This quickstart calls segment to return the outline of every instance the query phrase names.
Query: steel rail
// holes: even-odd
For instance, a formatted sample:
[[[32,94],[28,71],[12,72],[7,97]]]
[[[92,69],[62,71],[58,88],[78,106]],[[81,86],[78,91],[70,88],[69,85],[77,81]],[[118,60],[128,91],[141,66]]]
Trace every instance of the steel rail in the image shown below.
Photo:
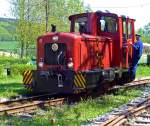
[[[0,104],[0,108],[5,107],[10,105],[10,106],[14,104],[19,104],[17,103],[23,104],[23,103],[28,101],[29,102],[33,100],[41,99],[44,98],[49,97],[52,95],[50,94],[44,94],[40,95],[36,95],[34,96],[25,97],[14,99],[7,100],[5,101],[1,101]]]
[[[115,90],[122,89],[126,89],[134,87],[143,86],[150,86],[150,78],[145,79],[137,80],[136,80],[132,82],[124,84],[125,85],[119,86],[115,86],[109,89],[110,90]]]
[[[34,110],[38,108],[51,106],[55,106],[64,104],[64,103],[66,99],[64,98],[61,98],[53,100],[37,101],[34,101],[30,103],[25,104],[17,106],[7,107],[9,108],[4,108],[0,110],[0,115],[7,114],[12,114],[22,112],[33,110]]]
[[[133,107],[134,106],[129,107],[128,110],[127,110],[124,112],[115,116],[103,123],[98,126],[118,126],[122,124],[127,121],[127,117],[132,115],[133,116],[137,116],[146,111],[146,109],[150,107],[150,102],[149,104],[150,98],[150,97],[146,98],[145,100]],[[148,102],[148,104],[144,104],[147,102]]]
[[[150,104],[146,104],[148,105],[137,107],[139,108],[135,108],[130,111],[125,113],[125,114],[118,116],[117,116],[113,118],[107,122],[104,122],[106,123],[99,125],[102,126],[118,126],[124,123],[128,120],[127,117],[130,116],[138,116],[142,113],[148,111],[145,109],[150,108]]]

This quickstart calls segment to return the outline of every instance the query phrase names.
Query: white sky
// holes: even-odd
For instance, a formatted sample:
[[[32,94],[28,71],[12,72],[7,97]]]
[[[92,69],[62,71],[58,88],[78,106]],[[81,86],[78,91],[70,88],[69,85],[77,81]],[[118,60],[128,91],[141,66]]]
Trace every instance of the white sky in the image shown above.
[[[10,9],[10,5],[8,1],[9,0],[0,0],[0,17],[11,17]]]
[[[137,29],[141,27],[142,27],[150,22],[150,0],[84,0],[85,5],[89,4],[94,11],[99,10],[103,11],[107,10],[111,12],[115,13],[119,15],[125,15],[130,17],[136,19],[135,28]],[[12,17],[10,11],[10,5],[8,1],[11,1],[9,0],[0,0],[0,17]]]
[[[143,26],[149,23],[150,23],[150,0],[84,0],[85,5],[89,4],[94,11],[99,10],[103,11],[107,10],[111,12],[115,13],[119,15],[125,15],[130,17],[131,18],[136,19],[135,25],[135,29],[137,29],[141,27],[143,28]]]

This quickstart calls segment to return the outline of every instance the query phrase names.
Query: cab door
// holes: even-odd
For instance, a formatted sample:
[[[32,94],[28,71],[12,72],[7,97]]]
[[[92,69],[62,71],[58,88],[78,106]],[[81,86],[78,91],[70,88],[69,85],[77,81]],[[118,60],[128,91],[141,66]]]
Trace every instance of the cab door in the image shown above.
[[[136,20],[130,19],[128,17],[127,22],[127,43],[132,43],[133,44],[135,40],[135,36],[134,25],[134,21]],[[129,46],[128,44],[128,65],[131,66],[132,60],[132,56],[133,50],[132,46]]]
[[[122,57],[123,55],[122,60],[122,67],[124,68],[128,68],[131,62],[132,52],[132,48],[129,46],[129,42],[132,42],[133,44],[133,39],[134,35],[133,37],[132,24],[132,20],[128,19],[130,18],[122,17],[122,43],[123,41],[122,48]]]

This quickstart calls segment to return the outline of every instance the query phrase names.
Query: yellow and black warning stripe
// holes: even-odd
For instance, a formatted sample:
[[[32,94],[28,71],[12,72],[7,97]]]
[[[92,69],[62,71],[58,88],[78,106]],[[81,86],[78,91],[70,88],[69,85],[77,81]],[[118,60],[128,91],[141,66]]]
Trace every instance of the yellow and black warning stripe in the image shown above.
[[[23,77],[23,83],[26,89],[29,89],[27,90],[32,91],[32,81],[33,81],[32,77],[33,75],[31,70],[26,70],[25,72],[24,70]]]
[[[74,79],[74,83],[76,88],[75,93],[79,93],[86,88],[86,80],[84,76],[81,72],[77,72],[79,73],[76,73]]]
[[[23,75],[23,83],[26,84],[31,84],[32,82],[32,71],[30,70],[28,70],[24,72]]]

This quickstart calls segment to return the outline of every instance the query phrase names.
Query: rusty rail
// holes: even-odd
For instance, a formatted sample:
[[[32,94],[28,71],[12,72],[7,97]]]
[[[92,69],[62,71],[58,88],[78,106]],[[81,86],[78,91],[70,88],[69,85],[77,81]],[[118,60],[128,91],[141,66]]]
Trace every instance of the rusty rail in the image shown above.
[[[146,109],[150,107],[150,94],[146,94],[143,96],[139,97],[138,101],[137,98],[135,101],[131,101],[131,102],[124,106],[120,109],[120,106],[118,109],[114,109],[112,112],[108,113],[107,113],[103,116],[98,117],[94,119],[93,120],[90,124],[90,125],[99,126],[118,126],[123,124],[123,123],[128,121],[128,116],[132,115],[136,116],[140,114],[142,113],[140,112],[146,111]],[[113,87],[108,91],[115,91],[122,88],[123,89],[128,89],[133,87],[150,86],[150,78],[146,78],[148,79],[137,80],[132,82],[133,83],[128,83],[122,86],[117,86]]]
[[[122,89],[122,88],[126,89],[134,87],[145,86],[150,86],[150,78],[145,79],[137,80],[136,80],[132,82],[125,84],[121,86],[115,86],[110,89],[111,90],[115,90]]]
[[[133,117],[138,116],[142,113],[148,111],[146,109],[150,108],[150,104],[146,104],[148,105],[144,105],[137,108],[133,108],[125,113],[124,113],[121,115],[116,116],[112,118],[104,123],[98,126],[118,126],[124,123],[128,120],[127,117],[130,116],[135,116]]]
[[[141,113],[146,111],[147,108],[150,108],[150,95],[149,97],[139,103],[135,106],[129,106],[129,108],[122,113],[118,113],[120,114],[114,116],[105,122],[99,125],[100,126],[118,126],[122,124],[127,121],[127,117],[132,115],[133,116],[137,116],[141,114]]]
[[[5,114],[12,114],[25,111],[34,110],[41,107],[51,106],[60,105],[64,103],[66,99],[64,98],[48,99],[52,97],[51,96],[50,94],[44,94],[42,95],[38,95],[29,97],[25,97],[16,99],[8,100],[9,101],[0,102],[0,115]],[[44,99],[46,100],[43,100]]]
[[[19,105],[10,107],[5,107],[0,110],[0,115],[7,114],[12,114],[20,112],[24,112],[37,109],[38,108],[46,107],[51,106],[61,105],[64,104],[65,100],[65,98],[61,98],[53,100],[38,101],[34,101],[30,103],[24,104],[17,106]]]

